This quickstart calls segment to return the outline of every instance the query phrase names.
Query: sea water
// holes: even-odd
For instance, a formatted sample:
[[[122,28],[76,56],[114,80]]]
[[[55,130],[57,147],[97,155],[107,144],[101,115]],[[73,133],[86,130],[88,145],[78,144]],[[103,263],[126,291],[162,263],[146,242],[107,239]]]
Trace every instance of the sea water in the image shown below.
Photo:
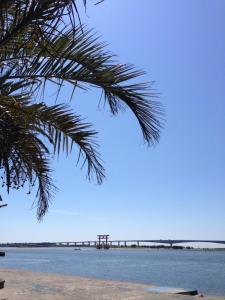
[[[0,268],[6,268],[21,269],[39,272],[47,272],[88,277],[143,283],[151,285],[197,289],[200,293],[225,296],[225,251],[168,250],[136,249],[120,249],[98,250],[91,248],[83,248],[79,251],[76,251],[72,248],[8,248],[0,251],[6,251],[6,257],[0,257]]]

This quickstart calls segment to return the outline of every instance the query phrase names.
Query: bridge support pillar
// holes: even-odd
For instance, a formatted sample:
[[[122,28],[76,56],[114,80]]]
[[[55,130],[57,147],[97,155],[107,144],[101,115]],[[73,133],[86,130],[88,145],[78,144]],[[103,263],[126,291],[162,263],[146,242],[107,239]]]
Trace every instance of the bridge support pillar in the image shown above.
[[[140,242],[138,240],[137,242],[137,246],[139,247],[140,246]]]
[[[127,244],[125,240],[124,243],[124,247],[127,247]]]
[[[118,247],[120,247],[120,241],[118,241]]]

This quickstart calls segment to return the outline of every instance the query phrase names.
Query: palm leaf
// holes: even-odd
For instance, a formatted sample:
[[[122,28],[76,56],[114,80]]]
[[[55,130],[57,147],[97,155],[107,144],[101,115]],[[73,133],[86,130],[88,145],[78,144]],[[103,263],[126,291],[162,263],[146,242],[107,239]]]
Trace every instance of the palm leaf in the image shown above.
[[[46,41],[34,48],[30,53],[31,59],[26,67],[20,74],[20,78],[31,80],[54,81],[60,89],[65,81],[79,87],[86,84],[92,85],[101,88],[113,114],[117,114],[120,109],[124,107],[124,104],[130,108],[135,115],[141,127],[144,138],[149,144],[153,144],[159,140],[161,124],[160,119],[162,116],[162,108],[154,98],[158,97],[152,92],[151,83],[132,83],[143,75],[143,71],[137,70],[133,65],[125,64],[122,65],[115,62],[114,56],[106,51],[104,44],[100,43],[96,37],[90,31],[82,29],[78,26],[75,32],[71,30],[58,37],[53,37],[50,42]],[[15,73],[8,77],[14,79],[18,77]]]
[[[0,142],[1,146],[0,153],[0,166],[5,172],[5,181],[3,181],[7,187],[8,191],[13,186],[17,188],[24,185],[27,180],[33,186],[35,176],[38,178],[38,218],[41,218],[48,208],[48,204],[53,186],[51,182],[49,163],[49,147],[43,141],[44,136],[53,145],[54,151],[65,150],[67,154],[71,151],[73,142],[80,148],[80,153],[87,164],[87,175],[89,179],[95,174],[99,184],[104,177],[104,168],[102,167],[98,152],[96,150],[97,145],[94,139],[96,132],[90,129],[90,124],[82,123],[79,117],[74,115],[65,105],[55,105],[49,107],[43,103],[37,104],[30,103],[29,94],[24,93],[22,94],[4,95],[0,94]],[[11,88],[7,91],[14,91],[15,87],[11,83]],[[17,83],[18,87],[22,87],[22,83]]]
[[[25,127],[17,125],[10,113],[1,106],[0,109],[0,142],[1,146],[0,151],[0,167],[3,171],[1,178],[2,178],[2,186],[6,185],[8,192],[12,188],[17,189],[24,186],[27,181],[29,186],[33,186],[37,177],[38,183],[38,218],[40,219],[48,208],[48,204],[51,197],[52,191],[54,188],[50,175],[49,163],[47,158],[48,150],[38,138],[34,132],[32,132]]]
[[[97,87],[101,89],[105,100],[114,115],[126,106],[134,113],[141,128],[144,139],[149,144],[153,144],[159,140],[162,118],[162,110],[151,87],[152,83],[143,83],[139,77],[145,73],[129,64],[119,64],[114,55],[106,51],[104,43],[100,42],[94,33],[81,24],[76,0],[6,0],[0,2],[0,164],[2,184],[6,186],[8,191],[12,188],[21,188],[27,181],[30,187],[37,185],[37,215],[40,220],[47,211],[51,197],[55,190],[51,177],[50,159],[51,151],[59,155],[62,150],[69,154],[74,144],[79,147],[78,162],[82,156],[87,166],[87,176],[90,180],[94,175],[100,184],[104,177],[104,170],[97,150],[98,146],[95,139],[96,133],[89,124],[82,121],[81,117],[73,113],[65,103],[51,106],[46,105],[42,98],[41,103],[36,103],[35,98],[39,90],[45,88],[46,83],[55,83],[58,98],[65,82],[73,86],[72,96],[75,88]],[[84,0],[82,4],[86,7],[88,1]],[[71,20],[66,26],[65,21]],[[103,1],[96,1],[97,4]]]

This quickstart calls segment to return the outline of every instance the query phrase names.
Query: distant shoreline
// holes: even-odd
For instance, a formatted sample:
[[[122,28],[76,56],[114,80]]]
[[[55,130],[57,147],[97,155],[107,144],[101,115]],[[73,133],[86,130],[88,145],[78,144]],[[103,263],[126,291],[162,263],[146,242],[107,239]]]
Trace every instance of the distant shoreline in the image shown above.
[[[172,246],[172,247],[161,245],[152,245],[154,246],[142,245],[139,246],[135,245],[131,245],[123,246],[125,245],[118,246],[114,245],[109,247],[111,248],[109,249],[137,249],[142,250],[140,249],[159,250],[172,250],[197,251],[225,251],[225,248],[200,248],[192,247],[186,246],[188,247],[180,246]],[[6,244],[0,244],[0,249],[3,248],[71,248],[75,249],[90,248],[96,248],[93,246],[84,246],[80,245],[76,246],[72,245],[58,245],[51,243],[8,243]]]

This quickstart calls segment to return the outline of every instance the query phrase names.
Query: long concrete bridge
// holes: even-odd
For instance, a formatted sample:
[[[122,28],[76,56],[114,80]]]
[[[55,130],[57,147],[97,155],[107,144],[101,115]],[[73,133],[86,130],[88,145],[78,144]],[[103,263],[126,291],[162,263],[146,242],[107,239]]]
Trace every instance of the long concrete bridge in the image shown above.
[[[165,244],[170,246],[171,247],[176,244],[189,243],[207,243],[224,244],[225,246],[225,240],[176,240],[171,239],[163,240],[165,239],[155,240],[149,240],[145,239],[147,240],[110,240],[108,241],[109,245],[114,246],[120,246],[126,247],[129,245],[133,245],[140,246],[141,244],[144,245],[157,243],[158,244]],[[59,242],[55,243],[58,245],[65,246],[76,246],[74,247],[84,246],[88,247],[95,246],[97,245],[98,241],[77,241],[73,242]]]

